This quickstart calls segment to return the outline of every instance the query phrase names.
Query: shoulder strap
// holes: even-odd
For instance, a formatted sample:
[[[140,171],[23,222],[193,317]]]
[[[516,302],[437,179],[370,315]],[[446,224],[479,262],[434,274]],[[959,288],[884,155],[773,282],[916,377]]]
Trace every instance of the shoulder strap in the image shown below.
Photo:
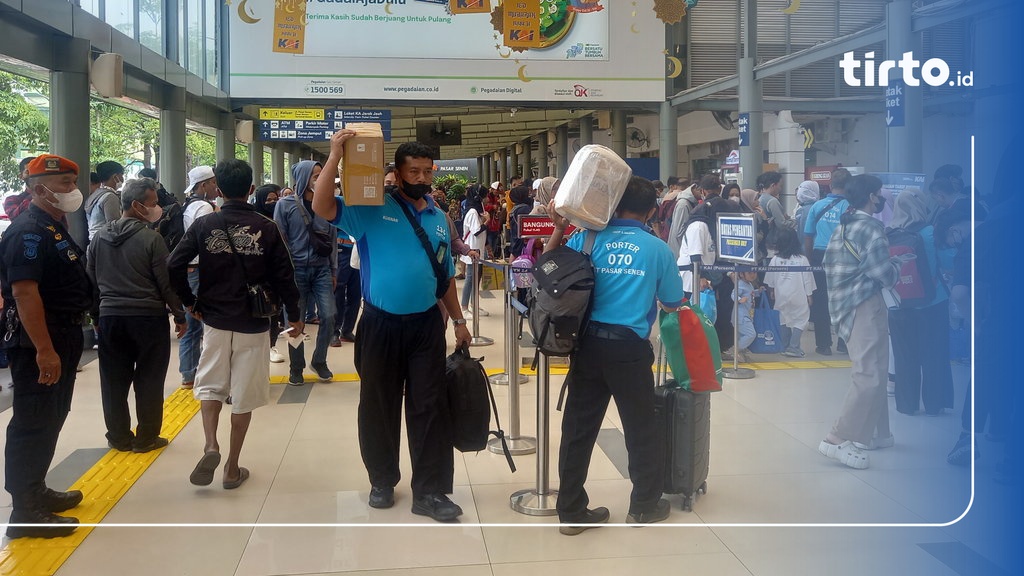
[[[437,284],[435,295],[439,300],[443,297],[448,288],[446,275],[439,261],[435,256],[432,246],[424,230],[401,198],[396,196],[394,200],[398,203],[406,217],[410,223],[428,258],[434,271]],[[444,282],[444,288],[442,291],[442,282]]]
[[[818,224],[824,215],[826,213],[836,206],[840,202],[846,198],[842,197],[836,197],[829,205],[817,214],[814,221],[813,228],[817,229],[816,228]]]
[[[585,239],[582,254],[589,256],[592,254],[594,245],[596,240],[596,234],[589,230],[585,230],[584,233],[586,235]]]

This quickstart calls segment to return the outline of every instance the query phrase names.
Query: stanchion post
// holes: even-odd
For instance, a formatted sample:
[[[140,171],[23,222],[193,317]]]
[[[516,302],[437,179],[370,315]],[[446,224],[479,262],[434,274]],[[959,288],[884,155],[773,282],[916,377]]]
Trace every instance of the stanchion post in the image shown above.
[[[494,344],[493,339],[480,336],[479,329],[479,289],[481,282],[482,265],[479,259],[473,261],[474,270],[474,274],[472,290],[472,308],[473,320],[472,324],[473,330],[472,332],[473,336],[470,342],[470,346],[485,346]]]
[[[536,488],[517,491],[510,498],[510,504],[513,510],[530,516],[551,516],[557,514],[556,506],[557,491],[549,489],[549,419],[548,414],[550,402],[549,394],[550,388],[550,377],[548,357],[541,352],[538,362],[537,381],[537,443]]]
[[[755,375],[755,370],[747,368],[741,368],[738,366],[739,346],[738,334],[739,314],[739,304],[738,298],[733,307],[734,309],[734,318],[733,322],[734,326],[733,368],[723,368],[723,377],[731,379],[752,379]],[[739,281],[740,283],[738,264],[734,263],[734,291],[739,296]]]
[[[528,381],[527,377],[519,373],[520,356],[517,335],[517,326],[518,311],[513,305],[515,290],[512,285],[511,265],[505,264],[506,280],[505,303],[505,374],[494,375],[490,379],[494,384],[508,384],[508,400],[509,404],[508,429],[505,440],[510,453],[514,455],[525,455],[536,452],[537,442],[535,438],[520,436],[520,424],[519,385]],[[503,454],[503,446],[500,438],[493,438],[488,443],[488,450],[493,453]]]

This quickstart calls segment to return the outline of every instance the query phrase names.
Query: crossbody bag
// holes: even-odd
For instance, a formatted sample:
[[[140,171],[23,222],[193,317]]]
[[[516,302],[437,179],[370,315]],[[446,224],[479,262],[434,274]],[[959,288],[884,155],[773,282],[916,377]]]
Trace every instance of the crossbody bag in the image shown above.
[[[422,247],[430,262],[435,275],[436,282],[435,297],[440,300],[446,293],[450,283],[446,272],[441,263],[448,254],[448,244],[444,242],[441,243],[435,254],[434,250],[426,233],[404,201],[396,195],[395,200],[399,205],[413,229]]]
[[[226,219],[221,215],[222,229],[225,233],[230,250],[237,258],[242,269],[246,284],[246,297],[251,316],[258,318],[270,318],[276,316],[280,311],[280,305],[279,298],[262,283],[256,283],[250,282],[248,273],[242,256],[236,249],[226,223]]]

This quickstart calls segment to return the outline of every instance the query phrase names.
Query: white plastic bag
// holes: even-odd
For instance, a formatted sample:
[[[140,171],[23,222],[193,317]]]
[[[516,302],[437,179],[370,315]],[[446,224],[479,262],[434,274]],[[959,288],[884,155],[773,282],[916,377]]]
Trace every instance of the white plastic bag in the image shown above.
[[[588,145],[581,148],[574,158],[561,182],[555,197],[555,207],[558,213],[566,218],[575,226],[599,231],[604,229],[613,215],[632,174],[632,170],[624,160],[608,148],[600,145]]]

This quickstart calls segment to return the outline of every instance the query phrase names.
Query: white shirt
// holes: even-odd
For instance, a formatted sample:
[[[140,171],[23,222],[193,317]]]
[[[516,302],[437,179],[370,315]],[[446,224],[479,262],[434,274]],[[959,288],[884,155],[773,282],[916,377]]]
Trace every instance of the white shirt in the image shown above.
[[[692,256],[699,256],[702,265],[710,265],[714,264],[716,257],[713,240],[706,223],[697,221],[690,224],[687,228],[680,244],[680,254],[677,262],[677,266],[687,266],[690,271],[680,271],[683,283],[683,291],[689,293],[693,293],[692,268]]]
[[[480,215],[475,209],[469,209],[464,217],[464,234],[463,241],[468,245],[471,250],[477,250],[480,254],[484,254],[486,238],[486,233],[476,233],[485,228]],[[461,256],[460,260],[465,263],[470,264],[474,261],[468,256]]]
[[[183,211],[183,222],[184,230],[187,231],[198,218],[214,213],[214,208],[209,202],[199,199],[193,201],[188,204]],[[189,263],[193,266],[198,265],[199,260],[198,256]]]
[[[807,299],[817,287],[812,272],[785,271],[781,272],[770,271],[765,274],[764,283],[775,290],[775,308],[780,314],[780,321],[782,325],[792,328],[804,329],[809,321],[809,306]],[[796,255],[790,258],[783,258],[777,255],[770,260],[770,266],[788,267],[793,266],[809,266],[809,260],[804,255]]]

